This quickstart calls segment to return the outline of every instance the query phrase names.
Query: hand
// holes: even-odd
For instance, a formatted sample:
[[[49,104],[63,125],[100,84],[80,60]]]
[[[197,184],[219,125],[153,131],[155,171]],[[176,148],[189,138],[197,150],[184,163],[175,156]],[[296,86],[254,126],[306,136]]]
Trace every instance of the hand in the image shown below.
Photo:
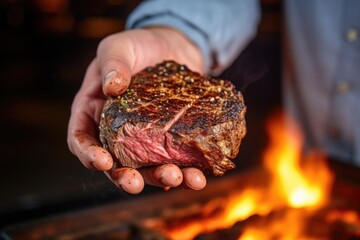
[[[68,145],[71,152],[77,156],[86,168],[101,170],[118,186],[130,193],[136,194],[141,192],[145,183],[161,187],[174,187],[181,186],[198,190],[204,188],[206,184],[206,179],[202,172],[195,168],[187,168],[181,169],[175,165],[169,164],[151,168],[135,169],[125,167],[114,169],[113,160],[109,152],[102,147],[98,139],[98,126],[102,109],[106,96],[115,96],[121,94],[127,89],[132,75],[145,68],[167,60],[174,60],[180,63],[185,63],[191,70],[203,73],[203,61],[199,50],[189,40],[176,30],[163,27],[154,27],[152,28],[126,31],[106,37],[99,45],[96,58],[92,61],[87,70],[81,87],[74,99],[72,106],[68,129]]]

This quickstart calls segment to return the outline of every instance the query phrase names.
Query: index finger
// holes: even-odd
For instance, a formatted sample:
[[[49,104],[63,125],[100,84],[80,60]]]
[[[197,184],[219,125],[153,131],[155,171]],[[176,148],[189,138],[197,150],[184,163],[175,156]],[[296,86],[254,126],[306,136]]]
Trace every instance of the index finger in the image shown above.
[[[101,81],[99,78],[99,74],[96,67],[95,60],[90,65],[85,75],[84,81],[72,104],[71,113],[68,128],[68,138],[67,140],[70,151],[76,155],[86,168],[93,168],[101,170],[107,170],[112,167],[113,161],[109,152],[102,148],[100,143],[97,138],[97,125],[104,100],[101,91]]]

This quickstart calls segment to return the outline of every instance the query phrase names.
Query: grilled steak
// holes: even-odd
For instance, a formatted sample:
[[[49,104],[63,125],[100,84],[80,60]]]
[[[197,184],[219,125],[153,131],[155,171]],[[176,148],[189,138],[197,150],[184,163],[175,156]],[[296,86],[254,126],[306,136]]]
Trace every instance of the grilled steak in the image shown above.
[[[226,170],[234,169],[235,165],[231,160],[237,155],[241,141],[246,132],[245,117],[246,108],[241,93],[235,90],[233,84],[229,81],[205,77],[191,71],[184,65],[180,65],[172,61],[167,61],[153,67],[149,67],[140,72],[132,78],[130,85],[126,92],[120,96],[113,98],[108,98],[104,106],[100,123],[100,138],[105,148],[109,150],[118,161],[119,165],[136,168],[172,163],[181,167],[192,166],[217,176],[223,175]]]

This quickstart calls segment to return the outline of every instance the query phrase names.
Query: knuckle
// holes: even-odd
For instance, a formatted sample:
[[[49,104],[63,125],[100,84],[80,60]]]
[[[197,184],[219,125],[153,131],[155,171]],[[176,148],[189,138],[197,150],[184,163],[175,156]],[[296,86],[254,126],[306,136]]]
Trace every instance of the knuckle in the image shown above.
[[[113,34],[111,35],[110,35],[102,39],[98,45],[97,50],[98,55],[99,53],[99,52],[103,51],[105,49],[114,42],[115,35]]]

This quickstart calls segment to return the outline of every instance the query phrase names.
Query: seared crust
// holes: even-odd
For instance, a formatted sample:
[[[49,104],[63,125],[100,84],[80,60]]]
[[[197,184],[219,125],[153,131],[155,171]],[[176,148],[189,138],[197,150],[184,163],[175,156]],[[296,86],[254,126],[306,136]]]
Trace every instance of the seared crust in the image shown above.
[[[221,175],[227,170],[236,167],[230,160],[236,156],[242,139],[246,133],[245,116],[246,109],[242,94],[235,90],[234,86],[230,81],[201,76],[200,74],[190,71],[186,66],[178,64],[172,61],[167,61],[153,67],[149,67],[133,77],[129,87],[124,94],[115,98],[109,98],[105,104],[100,125],[100,137],[105,147],[112,151],[114,147],[112,138],[116,138],[120,127],[127,123],[137,124],[142,123],[154,123],[154,127],[164,129],[164,132],[169,132],[185,144],[192,145],[203,153],[207,163],[200,166],[206,170],[210,170],[216,175]]]

